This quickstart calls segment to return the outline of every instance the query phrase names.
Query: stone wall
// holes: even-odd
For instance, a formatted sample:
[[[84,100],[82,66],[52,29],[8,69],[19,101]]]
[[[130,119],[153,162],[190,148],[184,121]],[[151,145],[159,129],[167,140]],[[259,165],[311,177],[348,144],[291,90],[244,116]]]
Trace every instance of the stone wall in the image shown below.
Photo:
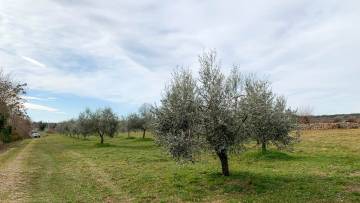
[[[304,130],[318,130],[335,129],[353,129],[360,128],[360,123],[350,122],[341,122],[337,123],[316,123],[304,124],[300,124],[300,128]]]

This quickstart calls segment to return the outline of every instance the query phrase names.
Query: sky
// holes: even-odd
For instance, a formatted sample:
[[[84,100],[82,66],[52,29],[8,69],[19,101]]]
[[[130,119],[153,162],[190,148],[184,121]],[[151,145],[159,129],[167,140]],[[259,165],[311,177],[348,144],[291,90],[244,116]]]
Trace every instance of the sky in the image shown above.
[[[258,0],[245,1],[185,0],[174,1],[130,0],[115,1],[111,0],[0,0],[0,67],[18,81],[27,82],[26,107],[32,120],[56,122],[75,117],[86,108],[112,107],[119,115],[126,115],[137,110],[142,103],[159,103],[164,86],[169,81],[172,71],[178,66],[184,66],[195,72],[199,69],[198,57],[203,51],[216,50],[224,71],[228,73],[234,63],[239,65],[242,72],[255,74],[271,81],[274,92],[285,96],[292,108],[312,107],[314,114],[360,113],[360,0],[278,0],[274,1]]]

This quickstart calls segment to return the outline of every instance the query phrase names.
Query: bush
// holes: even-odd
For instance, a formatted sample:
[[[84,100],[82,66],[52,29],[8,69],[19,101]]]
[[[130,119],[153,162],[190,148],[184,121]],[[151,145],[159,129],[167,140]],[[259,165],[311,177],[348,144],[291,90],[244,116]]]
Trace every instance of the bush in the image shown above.
[[[346,118],[346,122],[354,123],[358,123],[357,122],[356,118],[352,117],[351,117],[347,119]]]
[[[338,118],[334,118],[333,123],[338,123],[342,122],[342,118],[336,117]]]
[[[4,143],[8,143],[12,141],[12,130],[11,126],[9,126],[4,128],[3,128],[0,133],[0,140]]]

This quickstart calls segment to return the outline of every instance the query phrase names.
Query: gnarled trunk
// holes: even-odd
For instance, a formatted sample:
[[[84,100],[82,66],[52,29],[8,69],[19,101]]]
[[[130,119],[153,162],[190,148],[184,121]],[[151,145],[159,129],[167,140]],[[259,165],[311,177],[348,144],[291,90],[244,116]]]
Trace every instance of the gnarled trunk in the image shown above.
[[[228,176],[230,175],[229,171],[228,160],[227,151],[225,150],[221,150],[220,152],[216,152],[218,157],[219,157],[221,163],[222,169],[222,173],[224,176]]]
[[[143,129],[143,140],[145,138],[146,130],[147,129]]]
[[[104,142],[104,137],[101,133],[100,136],[101,140],[101,144],[105,143]]]
[[[264,141],[262,141],[262,153],[265,153],[267,151],[266,146],[266,142]]]

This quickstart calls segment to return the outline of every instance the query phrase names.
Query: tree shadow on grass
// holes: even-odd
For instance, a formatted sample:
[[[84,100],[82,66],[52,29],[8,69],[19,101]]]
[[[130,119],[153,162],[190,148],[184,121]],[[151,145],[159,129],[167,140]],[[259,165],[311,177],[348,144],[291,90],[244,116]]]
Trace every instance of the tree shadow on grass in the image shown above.
[[[151,150],[155,148],[157,147],[154,145],[118,145],[107,143],[102,143],[104,144],[98,143],[97,143],[93,146],[96,148],[117,148],[135,150]]]
[[[109,143],[105,143],[101,144],[102,143],[96,143],[95,146],[97,148],[106,148],[111,147],[115,147],[117,146]]]
[[[271,150],[264,152],[260,152],[258,151],[246,153],[244,156],[245,159],[248,159],[256,161],[258,160],[267,161],[274,161],[278,160],[283,161],[290,161],[297,160],[305,158],[303,157],[295,156],[288,154],[284,152],[278,151],[269,151]]]
[[[256,198],[274,195],[280,200],[283,199],[287,199],[287,195],[285,191],[293,191],[301,196],[297,198],[303,198],[300,194],[311,194],[311,197],[315,199],[324,199],[328,198],[326,192],[323,191],[323,187],[319,187],[319,185],[325,185],[328,187],[336,187],[334,183],[336,182],[333,178],[309,175],[302,175],[282,174],[272,173],[268,174],[264,173],[256,173],[248,171],[230,171],[231,175],[227,177],[223,177],[221,173],[213,171],[204,171],[198,174],[199,170],[194,173],[184,170],[173,174],[171,187],[176,188],[177,194],[183,201],[192,201],[195,199],[198,201],[202,201],[207,198],[209,194],[215,193],[221,195],[231,196],[235,198],[241,196],[250,198]]]
[[[207,182],[211,185],[215,186],[214,189],[223,189],[224,193],[239,193],[256,194],[260,194],[270,192],[280,191],[285,188],[292,187],[297,187],[293,190],[309,190],[310,187],[319,188],[314,185],[322,184],[326,184],[331,185],[330,183],[333,179],[330,177],[310,176],[308,175],[296,176],[277,174],[270,174],[272,175],[264,174],[254,173],[246,171],[233,171],[229,177],[225,177],[220,173],[211,173],[206,176]],[[312,191],[315,193],[321,191]]]
[[[154,141],[154,139],[152,138],[139,138],[134,141],[139,142],[143,142]]]
[[[130,136],[126,137],[125,139],[129,140],[136,139],[136,137]]]

